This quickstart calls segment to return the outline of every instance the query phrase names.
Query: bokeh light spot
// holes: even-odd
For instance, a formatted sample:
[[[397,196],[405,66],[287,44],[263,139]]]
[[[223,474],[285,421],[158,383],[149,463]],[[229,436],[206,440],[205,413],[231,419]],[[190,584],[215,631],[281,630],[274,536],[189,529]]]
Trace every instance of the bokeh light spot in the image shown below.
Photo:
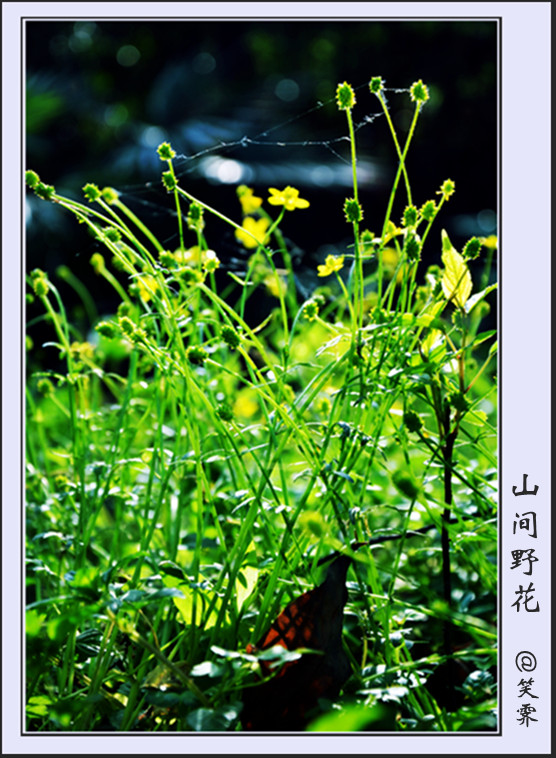
[[[482,232],[486,234],[494,232],[496,229],[497,222],[496,213],[492,210],[488,209],[484,209],[477,214],[477,222]]]
[[[284,78],[278,82],[275,88],[275,93],[278,98],[286,102],[292,102],[298,98],[300,90],[299,85],[292,79]]]
[[[141,54],[139,50],[134,45],[123,45],[118,51],[116,57],[118,63],[125,67],[130,67],[134,65],[139,61]]]
[[[206,74],[210,73],[215,69],[216,65],[216,60],[211,54],[206,52],[202,52],[197,55],[193,60],[192,66],[195,72],[201,74]]]
[[[104,120],[106,124],[111,127],[116,127],[120,126],[127,121],[128,115],[128,110],[126,106],[120,103],[119,103],[106,107],[104,114]]]

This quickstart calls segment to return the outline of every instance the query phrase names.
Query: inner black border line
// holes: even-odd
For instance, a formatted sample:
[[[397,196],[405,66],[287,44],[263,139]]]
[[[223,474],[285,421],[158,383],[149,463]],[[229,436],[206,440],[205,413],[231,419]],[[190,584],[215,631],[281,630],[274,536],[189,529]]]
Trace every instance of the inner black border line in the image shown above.
[[[502,376],[502,260],[500,252],[502,245],[502,62],[503,16],[421,16],[417,17],[365,16],[301,16],[293,18],[278,16],[258,17],[248,16],[218,17],[150,16],[108,17],[84,14],[84,15],[38,17],[20,16],[20,60],[21,74],[20,107],[21,129],[20,166],[23,177],[26,163],[25,85],[26,81],[26,26],[28,22],[77,22],[87,20],[98,22],[172,22],[252,22],[256,23],[273,22],[321,22],[334,21],[343,23],[384,21],[397,22],[439,21],[450,22],[493,22],[497,24],[497,64],[498,68],[496,101],[497,113],[497,239],[497,314],[498,348],[497,366],[498,376],[497,402],[498,494],[498,548],[497,569],[498,591],[497,718],[498,728],[496,732],[381,732],[275,732],[271,731],[257,732],[93,732],[25,732],[25,619],[26,615],[25,594],[25,515],[26,511],[25,488],[25,396],[21,394],[21,423],[20,534],[22,551],[20,566],[21,594],[21,621],[22,643],[20,651],[21,686],[20,737],[224,737],[233,738],[254,736],[339,737],[362,736],[395,738],[400,737],[503,738],[502,635],[502,593],[503,576],[501,559],[502,553]],[[25,288],[26,240],[25,209],[25,183],[22,182],[20,200],[21,237],[20,256],[21,316],[20,367],[23,387],[25,380],[25,335],[26,331]]]

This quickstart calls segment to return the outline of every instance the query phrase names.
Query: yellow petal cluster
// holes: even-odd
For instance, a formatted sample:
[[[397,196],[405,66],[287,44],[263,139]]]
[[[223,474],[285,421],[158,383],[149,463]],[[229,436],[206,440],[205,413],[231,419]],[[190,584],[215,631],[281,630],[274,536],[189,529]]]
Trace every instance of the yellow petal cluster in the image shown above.
[[[275,188],[269,188],[270,197],[268,199],[269,204],[278,206],[283,205],[286,210],[292,210],[305,208],[309,207],[309,201],[299,197],[299,190],[290,186],[286,186],[282,191]]]
[[[329,275],[342,269],[344,264],[344,256],[340,256],[328,255],[325,260],[325,264],[319,265],[318,268],[318,277],[324,277],[329,276]]]
[[[243,221],[242,228],[235,231],[236,238],[247,248],[255,248],[262,244],[265,244],[267,237],[266,233],[269,226],[269,221],[265,218],[256,219],[250,216],[246,216]]]

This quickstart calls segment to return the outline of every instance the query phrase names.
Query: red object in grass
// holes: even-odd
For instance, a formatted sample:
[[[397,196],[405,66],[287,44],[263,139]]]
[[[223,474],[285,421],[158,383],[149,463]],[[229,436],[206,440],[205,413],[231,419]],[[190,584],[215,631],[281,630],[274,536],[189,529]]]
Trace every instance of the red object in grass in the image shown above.
[[[308,648],[319,652],[303,654],[300,659],[285,663],[275,675],[262,684],[245,688],[243,696],[242,725],[246,731],[301,731],[305,727],[311,712],[318,704],[319,698],[335,698],[350,675],[351,669],[347,656],[342,647],[343,610],[347,601],[346,576],[351,559],[343,554],[334,559],[329,567],[324,582],[314,589],[303,594],[287,606],[255,646],[248,645],[247,652],[264,651],[278,644],[291,652],[300,648]],[[272,662],[260,660],[261,672],[265,678],[273,673]]]

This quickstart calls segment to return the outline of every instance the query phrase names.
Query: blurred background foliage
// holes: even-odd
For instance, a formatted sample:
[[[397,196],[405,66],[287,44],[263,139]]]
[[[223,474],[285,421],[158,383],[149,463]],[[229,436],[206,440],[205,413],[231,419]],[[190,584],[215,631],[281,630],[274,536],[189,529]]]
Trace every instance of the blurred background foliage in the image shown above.
[[[352,193],[345,120],[333,101],[337,84],[347,79],[358,90],[355,110],[360,192],[366,228],[379,233],[396,165],[395,151],[385,120],[367,86],[370,76],[381,75],[389,88],[407,88],[420,77],[430,88],[431,98],[423,111],[407,164],[416,205],[434,197],[444,178],[455,180],[456,192],[440,221],[458,248],[471,236],[496,233],[497,175],[497,27],[494,21],[355,21],[129,20],[29,21],[26,25],[26,166],[62,193],[79,199],[85,182],[114,186],[171,250],[177,245],[171,199],[160,186],[161,163],[155,148],[168,139],[182,158],[175,163],[183,185],[202,200],[239,221],[240,217],[235,187],[246,182],[264,196],[267,186],[297,186],[312,205],[304,213],[292,214],[284,230],[289,237],[298,274],[310,289],[316,266],[327,254],[342,252],[351,239],[342,209],[345,197]],[[63,263],[79,278],[91,276],[89,260],[97,245],[58,207],[31,196],[27,198],[27,266],[54,271]],[[208,240],[224,263],[241,266],[246,254],[229,227],[209,219]],[[392,117],[403,138],[413,109],[407,94],[388,93]],[[440,237],[430,239],[424,253],[426,263],[440,263]],[[112,292],[99,281],[94,295],[102,310],[110,309]],[[63,298],[73,298],[71,288],[60,281]]]

